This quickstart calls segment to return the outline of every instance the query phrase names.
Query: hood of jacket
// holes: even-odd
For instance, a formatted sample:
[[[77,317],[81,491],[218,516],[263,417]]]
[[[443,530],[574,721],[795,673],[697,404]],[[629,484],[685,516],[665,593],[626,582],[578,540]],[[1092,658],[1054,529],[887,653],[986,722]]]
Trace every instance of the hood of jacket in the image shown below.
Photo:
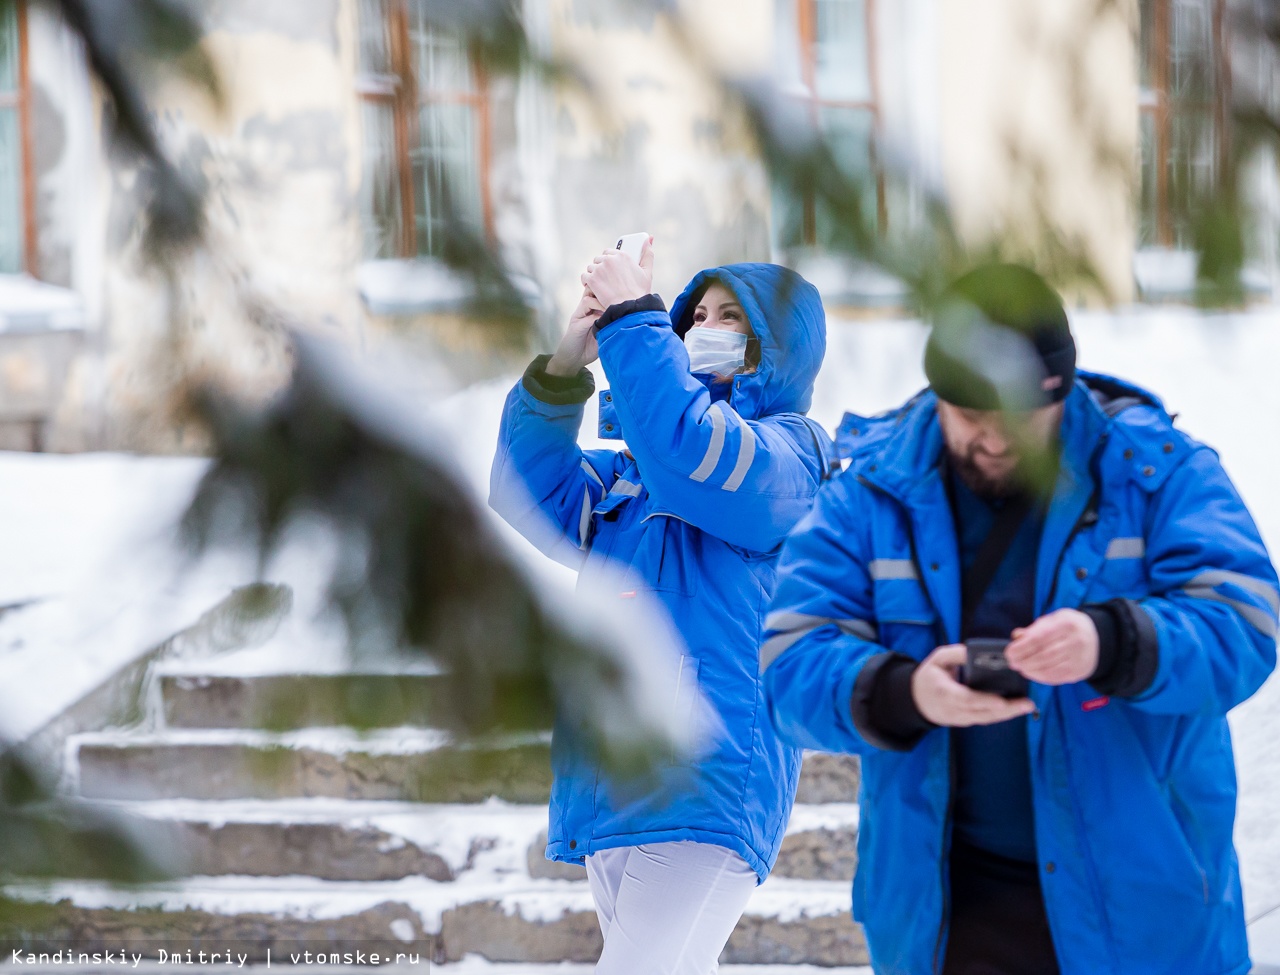
[[[811,402],[814,383],[825,353],[826,339],[825,313],[817,289],[796,272],[775,264],[741,263],[703,270],[692,279],[670,308],[674,332],[682,338],[691,326],[697,298],[713,281],[724,285],[741,304],[761,349],[761,363],[754,372],[735,376],[731,404],[740,415],[753,419],[784,412],[807,413]]]

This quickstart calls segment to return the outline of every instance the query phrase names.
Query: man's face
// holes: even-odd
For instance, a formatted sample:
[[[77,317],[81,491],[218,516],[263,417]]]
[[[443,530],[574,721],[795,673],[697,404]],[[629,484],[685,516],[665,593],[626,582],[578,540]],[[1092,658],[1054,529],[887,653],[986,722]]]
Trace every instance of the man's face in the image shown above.
[[[1063,404],[1059,403],[1023,413],[1012,413],[967,409],[939,400],[937,404],[939,419],[950,459],[962,481],[979,496],[990,498],[1004,497],[1028,486],[1025,468],[1030,458],[1044,455],[1055,445],[1062,420]]]

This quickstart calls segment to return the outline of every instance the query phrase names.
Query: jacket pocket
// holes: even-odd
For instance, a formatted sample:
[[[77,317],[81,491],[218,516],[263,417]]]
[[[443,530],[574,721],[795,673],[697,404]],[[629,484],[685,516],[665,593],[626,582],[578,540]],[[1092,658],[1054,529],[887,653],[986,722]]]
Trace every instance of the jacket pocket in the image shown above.
[[[696,595],[699,556],[701,551],[700,532],[676,515],[664,512],[653,512],[643,519],[643,533],[633,563],[638,584],[642,588],[688,596]]]
[[[1122,532],[1106,540],[1102,546],[1104,554],[1094,573],[1093,583],[1089,588],[1088,599],[1126,598],[1135,598],[1147,595],[1148,587],[1145,558],[1145,540],[1141,535]]]
[[[892,650],[922,658],[933,649],[937,641],[937,616],[921,582],[913,578],[889,578],[874,582],[873,600],[879,643]]]

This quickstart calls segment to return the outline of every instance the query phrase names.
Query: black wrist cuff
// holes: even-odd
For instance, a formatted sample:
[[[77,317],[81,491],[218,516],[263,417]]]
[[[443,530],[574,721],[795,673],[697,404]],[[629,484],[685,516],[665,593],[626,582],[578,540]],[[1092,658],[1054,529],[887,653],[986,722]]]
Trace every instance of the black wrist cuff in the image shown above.
[[[539,400],[550,405],[572,405],[586,402],[595,390],[594,378],[589,370],[583,367],[576,376],[565,377],[549,375],[546,371],[546,367],[552,357],[550,354],[543,354],[536,357],[526,369],[522,379],[523,386],[532,395]]]
[[[666,311],[666,305],[658,294],[654,293],[639,298],[617,303],[609,306],[596,321],[594,327],[598,332],[616,320],[637,312],[656,311]]]
[[[1090,685],[1102,695],[1117,697],[1136,697],[1145,691],[1155,678],[1158,666],[1158,644],[1154,626],[1150,619],[1136,602],[1123,599],[1114,599],[1104,603],[1084,606],[1082,610],[1093,620],[1099,636],[1099,662],[1093,676],[1089,678]]]
[[[916,705],[911,690],[911,681],[918,664],[914,659],[899,653],[883,653],[868,660],[855,682],[850,706],[855,727],[866,740],[877,747],[895,751],[910,751],[928,732],[938,727],[922,715]]]

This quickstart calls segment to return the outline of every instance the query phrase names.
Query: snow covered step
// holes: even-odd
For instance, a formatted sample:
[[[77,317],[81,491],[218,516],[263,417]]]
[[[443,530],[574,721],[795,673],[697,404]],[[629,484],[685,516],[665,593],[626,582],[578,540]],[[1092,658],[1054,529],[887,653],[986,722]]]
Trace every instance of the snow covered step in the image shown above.
[[[600,952],[600,934],[586,885],[514,877],[442,884],[420,879],[367,884],[340,884],[295,877],[269,881],[248,878],[202,878],[197,881],[130,889],[83,883],[59,883],[7,888],[7,894],[23,903],[0,905],[0,935],[33,946],[63,947],[67,944],[153,952],[159,944],[209,949],[234,946],[261,962],[270,948],[277,960],[290,949],[418,952],[423,960],[456,961],[472,954],[497,962],[591,962]],[[756,890],[721,959],[730,963],[845,965],[866,964],[866,951],[861,932],[850,916],[850,884],[772,880]]]
[[[551,779],[546,739],[529,736],[482,745],[455,746],[444,733],[412,728],[400,728],[362,735],[346,729],[316,729],[286,733],[235,730],[185,731],[160,734],[98,733],[76,736],[68,742],[75,751],[80,795],[88,798],[145,800],[171,798],[205,799],[322,797],[351,799],[475,803],[493,796],[516,803],[546,802]]]
[[[164,720],[169,727],[196,728],[298,728],[314,726],[391,727],[410,725],[429,727],[439,723],[432,716],[440,713],[441,696],[448,693],[447,677],[437,674],[315,674],[219,675],[169,673],[160,675],[160,691]]]
[[[583,867],[545,860],[547,809],[542,805],[512,805],[495,800],[476,805],[428,804],[311,799],[272,801],[239,800],[219,801],[168,800],[136,803],[120,802],[91,803],[125,818],[135,833],[146,836],[148,850],[165,852],[165,866],[182,877],[232,875],[266,877],[301,875],[336,881],[371,881],[421,877],[444,882],[457,880],[470,871],[527,875],[536,879],[586,880]],[[796,805],[773,874],[778,877],[850,882],[856,866],[858,809],[854,804]]]
[[[212,799],[252,798],[261,799],[320,797],[372,800],[472,803],[494,796],[515,803],[545,803],[550,795],[549,747],[545,737],[525,736],[485,745],[456,747],[443,732],[414,728],[396,728],[361,734],[348,729],[335,728],[276,733],[241,729],[197,729],[155,733],[109,732],[85,734],[71,738],[80,794],[89,798],[143,800],[173,798]],[[796,799],[799,803],[852,802],[856,797],[860,771],[856,757],[814,753],[806,755]]]
[[[164,866],[180,876],[235,875],[261,877],[306,876],[335,881],[374,881],[421,877],[443,882],[453,881],[472,870],[493,875],[525,874],[530,840],[546,827],[546,806],[509,804],[494,800],[474,805],[362,802],[331,799],[115,802],[88,802],[90,806],[120,816],[132,832],[148,837],[148,850],[160,851]]]
[[[772,876],[782,878],[851,883],[857,863],[858,808],[856,804],[832,804],[814,805],[798,804],[794,807]],[[530,875],[536,878],[585,880],[585,869],[580,866],[549,861],[543,857],[548,835],[544,826],[528,849],[527,862]]]

